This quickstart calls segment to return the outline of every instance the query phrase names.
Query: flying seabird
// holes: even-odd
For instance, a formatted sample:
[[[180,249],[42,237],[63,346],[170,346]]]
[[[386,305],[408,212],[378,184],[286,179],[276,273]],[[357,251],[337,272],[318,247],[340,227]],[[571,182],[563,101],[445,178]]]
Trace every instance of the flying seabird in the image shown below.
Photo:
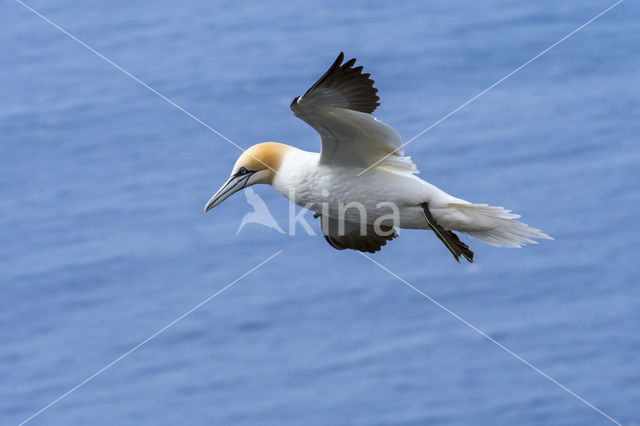
[[[330,245],[338,250],[349,249],[373,253],[398,235],[395,228],[425,229],[432,230],[459,263],[460,256],[472,263],[474,254],[453,231],[462,232],[495,246],[518,247],[528,243],[537,243],[532,239],[552,239],[543,232],[515,220],[519,216],[501,207],[472,203],[453,196],[416,176],[419,172],[411,159],[403,154],[401,136],[393,129],[370,115],[380,103],[369,73],[362,73],[362,66],[355,66],[356,59],[345,61],[341,52],[331,67],[305,94],[294,99],[290,107],[295,116],[309,124],[321,136],[322,148],[320,153],[306,151],[278,142],[263,142],[248,148],[237,160],[228,179],[206,204],[205,213],[236,192],[253,184],[268,184],[294,203],[313,211],[315,217],[320,217],[322,233]]]

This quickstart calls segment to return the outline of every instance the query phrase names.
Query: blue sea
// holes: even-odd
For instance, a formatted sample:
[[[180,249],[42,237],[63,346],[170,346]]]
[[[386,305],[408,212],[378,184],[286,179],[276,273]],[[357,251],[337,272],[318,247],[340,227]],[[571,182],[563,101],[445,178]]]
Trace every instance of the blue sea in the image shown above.
[[[425,2],[411,1],[124,1],[30,0],[27,5],[122,68],[116,68],[17,2],[6,0],[0,8],[0,424],[17,424],[40,412],[28,425],[600,425],[614,424],[585,401],[622,424],[640,425],[640,43],[639,3],[626,0],[409,144],[406,149],[429,182],[472,202],[504,206],[523,216],[522,220],[556,238],[520,249],[500,249],[466,238],[477,258],[474,264],[457,264],[431,232],[408,230],[371,258],[429,297],[425,297],[357,252],[336,250],[298,225],[294,237],[251,222],[235,234],[250,206],[241,192],[205,215],[203,205],[226,179],[240,150],[124,73],[123,69],[242,147],[274,139],[316,152],[320,147],[317,133],[290,113],[289,104],[316,80],[342,50],[373,75],[383,103],[375,114],[408,140],[613,4],[604,0],[526,2],[509,0]],[[255,188],[282,228],[288,231],[289,202],[267,186]],[[178,321],[174,321],[282,249],[281,253]],[[511,354],[471,328],[470,324],[507,348]],[[304,216],[318,235],[319,221]]]

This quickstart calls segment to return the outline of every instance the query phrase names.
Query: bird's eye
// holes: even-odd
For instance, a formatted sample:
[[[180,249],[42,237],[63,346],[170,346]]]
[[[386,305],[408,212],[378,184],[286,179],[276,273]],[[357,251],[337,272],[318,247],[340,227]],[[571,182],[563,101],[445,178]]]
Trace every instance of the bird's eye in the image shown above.
[[[248,172],[248,170],[244,167],[242,167],[238,170],[238,174],[243,175],[247,174]]]

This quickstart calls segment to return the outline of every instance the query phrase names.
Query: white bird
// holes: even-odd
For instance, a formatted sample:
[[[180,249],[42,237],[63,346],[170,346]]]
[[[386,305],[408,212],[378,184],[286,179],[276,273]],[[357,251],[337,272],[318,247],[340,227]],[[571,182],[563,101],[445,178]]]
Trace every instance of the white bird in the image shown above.
[[[341,52],[333,65],[305,94],[294,99],[290,107],[294,115],[307,123],[320,134],[322,145],[321,153],[304,151],[278,142],[263,142],[250,147],[238,158],[227,181],[206,204],[205,213],[236,192],[253,184],[268,184],[293,202],[314,212],[316,217],[321,217],[321,229],[328,243],[338,250],[351,249],[374,253],[397,235],[395,228],[430,229],[444,244],[458,262],[461,256],[472,263],[474,254],[453,231],[460,231],[495,246],[519,247],[527,243],[536,243],[533,239],[552,239],[543,232],[515,220],[519,216],[501,207],[472,203],[455,197],[416,176],[418,170],[410,158],[403,155],[401,137],[395,130],[374,118],[371,114],[380,103],[368,73],[362,73],[362,66],[355,67],[355,58],[343,63],[344,56]]]
[[[253,189],[249,187],[244,192],[248,203],[253,207],[253,211],[248,213],[242,218],[241,223],[236,233],[237,236],[247,223],[257,223],[268,227],[274,229],[283,235],[285,233],[279,225],[260,196],[257,195]]]

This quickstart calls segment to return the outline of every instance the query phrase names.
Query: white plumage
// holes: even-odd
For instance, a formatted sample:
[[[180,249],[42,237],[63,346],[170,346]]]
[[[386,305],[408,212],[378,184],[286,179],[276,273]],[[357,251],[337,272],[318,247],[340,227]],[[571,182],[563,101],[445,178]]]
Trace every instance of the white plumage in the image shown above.
[[[451,231],[460,231],[496,246],[519,247],[538,239],[551,239],[545,233],[515,220],[518,216],[505,209],[484,204],[473,204],[448,194],[417,176],[418,171],[411,159],[403,155],[400,135],[393,129],[374,118],[371,114],[379,104],[373,82],[361,67],[354,67],[355,59],[342,63],[344,58],[342,52],[329,70],[302,96],[295,98],[291,105],[293,113],[316,130],[321,135],[322,151],[318,153],[304,151],[284,144],[269,142],[255,145],[242,154],[234,166],[231,177],[206,205],[205,212],[238,190],[256,183],[270,183],[277,191],[297,204],[313,211],[322,218],[322,229],[326,239],[335,248],[375,252],[397,235],[394,228],[431,229],[458,261],[460,255],[472,262],[473,252]],[[390,206],[395,206],[396,220],[392,222],[382,220],[393,210]],[[346,204],[355,207],[343,209]]]

